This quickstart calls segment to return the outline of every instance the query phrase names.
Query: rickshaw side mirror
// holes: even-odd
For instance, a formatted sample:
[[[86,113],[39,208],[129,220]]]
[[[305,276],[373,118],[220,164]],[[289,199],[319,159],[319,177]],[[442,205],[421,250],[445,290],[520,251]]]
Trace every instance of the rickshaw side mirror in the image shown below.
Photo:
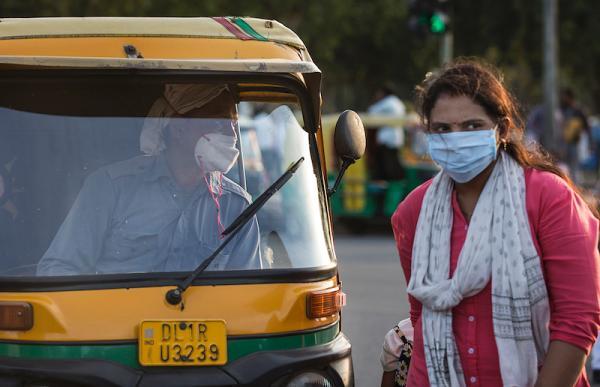
[[[357,113],[350,110],[346,110],[341,114],[336,123],[334,134],[334,146],[337,154],[342,160],[342,164],[339,172],[333,187],[328,190],[328,197],[335,193],[347,168],[357,160],[363,156],[366,146],[366,139],[364,127],[362,121]]]

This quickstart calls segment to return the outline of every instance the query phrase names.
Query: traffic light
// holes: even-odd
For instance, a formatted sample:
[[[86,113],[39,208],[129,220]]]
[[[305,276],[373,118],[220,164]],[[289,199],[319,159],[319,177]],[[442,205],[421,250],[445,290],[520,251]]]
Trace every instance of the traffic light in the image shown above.
[[[441,35],[445,33],[449,30],[449,24],[450,20],[449,15],[449,4],[450,0],[410,0],[409,7],[409,16],[408,23],[411,30],[419,35],[433,34],[437,35]]]
[[[448,26],[447,23],[447,18],[446,14],[436,11],[430,16],[429,21],[429,29],[431,33],[438,34],[442,34],[446,32]]]

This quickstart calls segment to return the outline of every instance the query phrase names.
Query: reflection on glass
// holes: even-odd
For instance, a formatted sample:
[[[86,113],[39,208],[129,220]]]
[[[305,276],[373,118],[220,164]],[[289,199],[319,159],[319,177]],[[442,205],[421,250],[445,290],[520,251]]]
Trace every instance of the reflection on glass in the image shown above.
[[[261,237],[262,250],[273,267],[314,267],[326,264],[330,260],[325,243],[316,178],[308,162],[306,162],[280,192],[273,197],[258,214],[259,223],[261,228]],[[308,135],[300,126],[291,108],[285,105],[269,104],[249,104],[252,109],[244,108],[254,112],[254,119],[239,122],[247,124],[241,126],[243,150],[254,148],[261,151],[250,160],[244,158],[247,180],[255,182],[247,188],[253,196],[257,196],[264,188],[270,184],[292,163],[302,156],[310,160]],[[255,167],[256,163],[262,163],[261,167]]]
[[[124,93],[113,85],[92,88],[76,87],[41,87],[30,83],[14,96],[18,109],[6,95],[0,101],[0,153],[0,276],[44,276],[191,271],[222,242],[221,231],[294,161],[303,156],[307,160],[283,189],[277,193],[208,267],[207,271],[313,267],[327,264],[331,261],[326,248],[316,179],[311,165],[307,134],[293,116],[298,107],[278,104],[243,103],[239,110],[227,85],[171,84],[152,86],[141,85]]]

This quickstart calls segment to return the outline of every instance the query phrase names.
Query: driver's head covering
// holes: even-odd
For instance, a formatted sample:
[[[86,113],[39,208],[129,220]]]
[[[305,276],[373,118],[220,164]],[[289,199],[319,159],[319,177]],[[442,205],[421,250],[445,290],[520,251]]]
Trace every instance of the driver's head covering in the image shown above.
[[[157,155],[165,149],[165,144],[163,138],[163,131],[169,122],[170,118],[176,115],[184,115],[190,111],[202,107],[217,97],[224,91],[229,89],[227,85],[221,84],[216,85],[206,84],[166,84],[163,95],[156,100],[150,110],[144,122],[140,137],[140,148],[143,153],[150,155]]]

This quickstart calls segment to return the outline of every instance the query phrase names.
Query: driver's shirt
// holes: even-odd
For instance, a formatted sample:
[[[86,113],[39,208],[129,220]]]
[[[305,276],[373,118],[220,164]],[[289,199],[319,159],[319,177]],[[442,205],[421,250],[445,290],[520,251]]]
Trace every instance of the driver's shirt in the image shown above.
[[[195,268],[216,249],[223,240],[219,235],[216,203],[207,185],[203,179],[195,190],[188,192],[183,191],[175,184],[163,155],[157,156],[141,156],[101,168],[87,178],[75,202],[53,241],[38,265],[37,275],[66,275],[178,271],[189,271]],[[254,216],[208,267],[207,270],[240,270],[261,268],[258,222]],[[222,225],[226,227],[250,204],[249,194],[234,182],[222,176],[222,192],[218,200]]]

